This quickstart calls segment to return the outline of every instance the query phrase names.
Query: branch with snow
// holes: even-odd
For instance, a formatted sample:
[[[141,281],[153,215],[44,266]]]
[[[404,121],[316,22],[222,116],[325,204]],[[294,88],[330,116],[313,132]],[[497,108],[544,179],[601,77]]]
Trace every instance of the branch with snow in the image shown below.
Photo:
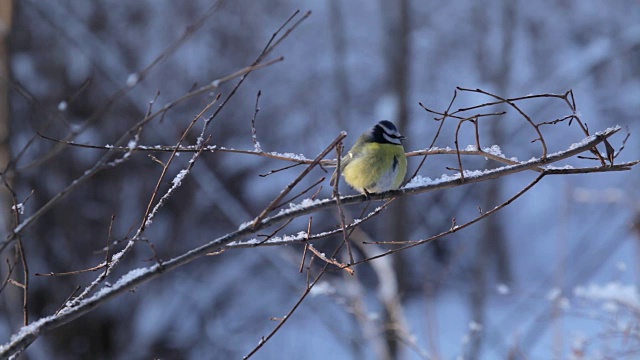
[[[234,247],[251,245],[240,241],[259,231],[275,224],[312,213],[333,208],[336,204],[332,198],[310,202],[304,206],[295,206],[272,216],[260,216],[237,230],[222,236],[160,264],[133,270],[118,280],[115,285],[103,288],[90,297],[75,303],[73,307],[67,307],[57,314],[39,320],[24,328],[7,343],[0,348],[0,355],[18,353],[36,339],[38,335],[62,325],[88,312],[113,298],[130,290],[162,274],[191,262],[210,253],[215,253],[227,247]],[[618,126],[601,132],[571,146],[567,150],[548,155],[545,159],[534,159],[521,163],[487,171],[467,174],[464,179],[459,176],[443,177],[434,181],[415,180],[398,190],[378,194],[356,195],[341,197],[341,205],[346,206],[370,200],[378,200],[410,195],[448,188],[465,184],[480,182],[550,164],[576,155],[592,148],[620,130]],[[608,167],[600,167],[599,171],[627,170],[639,162],[618,165],[620,168]],[[273,240],[279,244],[285,244],[300,241],[302,236],[295,236],[288,239],[286,237],[280,241]],[[555,169],[553,170],[543,170],[543,174],[563,174],[565,170]]]
[[[99,171],[107,168],[116,166],[132,156],[140,147],[138,143],[140,133],[143,127],[156,117],[165,113],[174,105],[196,95],[218,87],[221,83],[240,77],[238,82],[210,117],[205,120],[202,132],[193,146],[196,150],[187,167],[178,172],[172,181],[171,186],[153,207],[154,199],[159,192],[159,188],[171,162],[171,159],[163,166],[163,170],[143,218],[142,224],[136,233],[127,243],[124,249],[114,255],[110,261],[105,262],[106,270],[84,289],[80,295],[66,302],[65,306],[53,315],[42,318],[23,328],[9,340],[8,344],[0,346],[0,359],[18,356],[25,349],[42,333],[60,326],[91,310],[123,292],[155,277],[161,273],[196,259],[187,253],[164,263],[158,259],[156,264],[147,268],[135,269],[119,279],[115,285],[106,285],[101,289],[89,296],[94,289],[101,284],[133,246],[134,242],[141,239],[146,227],[151,225],[153,216],[181,184],[206,145],[204,134],[207,127],[220,112],[251,72],[283,60],[282,56],[270,61],[263,61],[297,26],[309,16],[309,11],[285,30],[286,26],[299,14],[297,10],[273,35],[252,65],[215,81],[210,85],[193,91],[154,113],[148,112],[146,116],[122,135],[120,139],[113,145],[101,147],[108,150],[95,165],[25,220],[16,226],[9,238],[0,243],[0,252],[13,242],[38,219],[68,194]],[[170,52],[166,51],[150,66],[135,74],[135,80],[129,81],[127,89],[138,84],[152,67]],[[212,102],[197,116],[183,133],[182,138],[174,148],[172,159],[177,152],[190,129],[210,106]],[[123,157],[115,161],[108,160],[122,149],[126,149]],[[74,145],[71,141],[66,140],[62,141],[54,140],[60,143]],[[230,239],[234,239],[244,232],[233,233]],[[201,253],[194,248],[194,254],[205,255],[206,251]],[[122,146],[126,141],[132,138],[126,146]],[[243,231],[249,232],[249,227]]]

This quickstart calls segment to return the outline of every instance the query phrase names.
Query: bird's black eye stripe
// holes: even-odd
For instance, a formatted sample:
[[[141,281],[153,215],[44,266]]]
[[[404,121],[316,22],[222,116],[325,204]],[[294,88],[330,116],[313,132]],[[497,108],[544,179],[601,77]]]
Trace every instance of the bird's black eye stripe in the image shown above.
[[[383,131],[386,136],[396,139],[403,139],[404,137],[396,131],[391,132],[387,131],[389,129],[384,129],[383,127]]]
[[[395,125],[391,122],[387,120],[382,120],[375,125],[370,131],[369,135],[370,141],[382,143],[386,143],[399,144],[405,137],[399,133]]]

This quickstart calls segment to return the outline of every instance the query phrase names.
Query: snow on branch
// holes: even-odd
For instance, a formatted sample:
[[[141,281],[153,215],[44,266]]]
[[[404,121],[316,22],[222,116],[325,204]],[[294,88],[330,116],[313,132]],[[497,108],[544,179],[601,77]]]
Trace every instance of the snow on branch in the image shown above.
[[[126,247],[104,263],[105,270],[77,296],[66,302],[63,308],[54,314],[40,319],[24,327],[5,344],[0,346],[0,359],[13,358],[19,355],[40,335],[73,320],[103,304],[107,301],[167,271],[178,267],[206,254],[211,246],[204,245],[165,262],[155,256],[156,263],[149,267],[131,270],[113,285],[106,284],[100,289],[93,293],[94,288],[100,285],[132,247],[136,241],[144,241],[143,235],[147,227],[152,225],[152,217],[175,192],[194,165],[195,161],[205,148],[208,140],[203,136],[206,128],[225,106],[252,71],[261,69],[283,60],[282,56],[272,60],[264,60],[292,31],[311,15],[309,11],[290,24],[298,15],[300,11],[296,11],[272,36],[255,60],[251,65],[190,92],[155,112],[151,112],[152,101],[145,117],[133,126],[118,139],[114,145],[100,146],[107,151],[94,166],[56,195],[32,215],[17,225],[8,238],[0,243],[0,252],[19,239],[21,234],[77,187],[88,180],[99,171],[117,166],[142,148],[138,141],[141,130],[155,118],[162,116],[175,105],[200,94],[207,93],[219,87],[221,83],[240,78],[211,116],[206,118],[202,132],[194,145],[187,145],[194,153],[187,167],[179,171],[171,182],[172,186],[164,194],[160,196],[160,186],[172,161],[163,164],[163,171],[153,192],[141,224],[134,236],[127,241]],[[112,97],[113,101],[143,80],[147,72],[164,58],[186,39],[186,35],[164,52],[147,67],[131,76],[127,87]],[[256,231],[263,226],[256,229],[249,227],[224,236],[223,244],[248,236],[252,231]],[[172,147],[172,159],[181,147],[190,129],[203,114],[213,103],[212,101],[192,122],[190,126],[184,131],[178,144]],[[68,145],[81,146],[70,140],[57,140],[38,134],[44,138]],[[198,20],[200,25],[209,17],[215,7]],[[124,150],[124,154],[120,160],[112,161],[113,155]],[[193,25],[187,34],[191,34],[197,27]],[[161,197],[154,203],[156,195]],[[214,102],[221,98],[219,93]]]
[[[150,109],[146,116],[128,131],[113,145],[82,145],[68,141],[59,141],[73,146],[99,148],[107,151],[98,162],[29,217],[17,225],[9,238],[0,243],[0,251],[19,238],[20,234],[68,194],[99,171],[116,166],[139,152],[170,151],[172,157],[165,163],[142,218],[141,225],[127,243],[126,247],[104,263],[105,271],[55,314],[42,318],[23,328],[0,348],[0,359],[19,354],[40,335],[71,321],[122,294],[165,273],[208,255],[217,254],[229,249],[304,243],[303,265],[307,248],[326,264],[315,281],[308,284],[300,303],[328,266],[345,268],[431,241],[479,221],[508,205],[518,197],[528,191],[546,176],[631,170],[640,160],[614,164],[614,160],[618,155],[607,139],[620,131],[621,127],[617,126],[592,134],[578,116],[572,93],[532,95],[518,98],[505,98],[477,89],[457,88],[462,92],[471,92],[488,96],[496,101],[451,111],[457,92],[445,112],[432,111],[423,106],[426,111],[436,114],[440,125],[430,146],[423,150],[413,151],[406,156],[423,156],[422,160],[415,173],[400,189],[387,192],[316,199],[316,194],[297,203],[291,203],[310,189],[305,189],[292,198],[285,199],[314,168],[335,164],[337,160],[325,159],[334,148],[339,155],[346,132],[340,132],[316,157],[263,151],[255,127],[260,92],[256,98],[251,126],[253,150],[238,150],[207,144],[206,130],[251,71],[267,66],[277,60],[269,62],[263,60],[309,13],[303,16],[282,35],[277,35],[297,14],[296,12],[274,35],[252,65],[223,79],[242,77],[211,116],[203,117],[212,105],[213,101],[193,119],[175,146],[146,146],[139,143],[141,129],[158,115],[165,113],[171,106],[165,107],[153,114]],[[103,284],[104,280],[121,262],[136,241],[143,241],[145,230],[153,225],[153,218],[176,192],[191,171],[197,159],[206,152],[228,152],[260,156],[307,166],[283,188],[253,219],[242,224],[235,230],[166,260],[155,257],[155,263],[147,267],[130,270],[113,285]],[[349,249],[348,236],[356,227],[380,214],[393,199],[433,191],[492,180],[526,171],[538,173],[536,179],[510,199],[461,226],[453,221],[451,228],[430,238],[412,242],[393,242],[403,246],[356,262],[350,254],[350,262],[344,265],[335,259],[342,245],[335,250],[334,256],[319,255],[309,242],[340,234]],[[482,147],[479,134],[479,119],[490,116],[501,116],[506,112],[476,113],[469,115],[465,113],[500,104],[513,108],[535,132],[532,142],[540,144],[540,156],[524,161],[506,157],[498,145]],[[377,200],[388,200],[385,204],[358,219],[347,221],[342,219],[340,228],[312,233],[310,218],[307,231],[299,231],[291,235],[277,235],[293,220],[322,211],[338,209],[342,215],[342,207]],[[541,97],[556,98],[565,101],[573,114],[552,121],[536,122],[517,105],[519,101]],[[547,141],[541,129],[562,122],[577,122],[585,137],[581,141],[565,145],[565,150],[550,153]],[[418,173],[427,156],[436,154],[452,154],[457,156],[458,167],[452,175],[443,175],[433,180]],[[447,119],[456,119],[455,148],[433,148],[434,143]],[[484,170],[468,170],[463,168],[462,157],[467,155],[482,156],[503,163],[505,166]],[[187,166],[176,172],[167,191],[161,191],[173,160],[178,152],[193,152],[192,156]],[[557,163],[583,153],[590,153],[600,166],[577,168]],[[459,142],[459,130],[464,123],[473,123],[477,143],[461,148]],[[200,118],[205,123],[194,145],[183,144],[191,129]],[[257,240],[258,232],[276,225],[282,225],[264,240]],[[193,96],[198,90],[175,101],[174,105]],[[603,155],[595,147],[604,143],[606,151]],[[114,161],[112,156],[119,152],[124,155]],[[311,187],[319,186],[323,178]],[[144,80],[142,75],[135,83]],[[219,81],[211,85],[217,88]]]

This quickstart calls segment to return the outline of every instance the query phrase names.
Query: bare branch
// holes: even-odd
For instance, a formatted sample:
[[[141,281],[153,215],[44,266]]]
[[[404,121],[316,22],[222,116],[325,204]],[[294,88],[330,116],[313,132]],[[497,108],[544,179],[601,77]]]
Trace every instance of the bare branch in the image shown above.
[[[110,287],[105,287],[93,295],[64,308],[56,315],[42,318],[20,332],[11,341],[0,348],[0,355],[19,353],[41,334],[58,327],[88,312],[115,297],[166,272],[191,262],[210,253],[222,250],[230,243],[239,241],[265,228],[284,221],[322,210],[330,209],[335,206],[335,199],[314,200],[309,206],[297,206],[283,211],[271,217],[266,216],[284,197],[315,165],[345,137],[346,133],[341,133],[311,164],[270,203],[260,215],[250,223],[241,225],[238,230],[227,234],[162,263],[145,268],[132,270]],[[465,175],[464,184],[480,182],[550,164],[576,155],[592,148],[620,130],[619,126],[588,137],[581,142],[573,145],[567,150],[548,155],[544,158],[536,159],[487,171]],[[340,201],[343,206],[359,203],[365,201],[386,199],[452,187],[462,184],[461,178],[456,176],[424,184],[411,183],[400,189],[380,194],[358,195],[342,197]],[[533,183],[501,206],[506,206],[521,194],[543,178],[547,174],[556,172],[561,173],[563,169],[544,170]],[[618,168],[608,167],[597,168],[600,172],[615,171],[633,166],[638,162],[618,165]],[[324,272],[323,270],[309,286],[291,312],[295,310]],[[402,247],[406,248],[433,240],[427,239]],[[482,217],[487,216],[499,208],[483,213]],[[273,331],[277,331],[288,317],[286,317]],[[457,231],[461,226],[456,226],[449,231]],[[323,269],[329,266],[326,262]]]
[[[285,187],[282,191],[254,220],[252,224],[254,228],[261,222],[272,209],[276,207],[279,203],[293,188],[298,183],[317,165],[318,165],[321,159],[323,158],[336,146],[345,138],[347,134],[343,131],[335,138],[331,144],[316,157],[298,177]]]

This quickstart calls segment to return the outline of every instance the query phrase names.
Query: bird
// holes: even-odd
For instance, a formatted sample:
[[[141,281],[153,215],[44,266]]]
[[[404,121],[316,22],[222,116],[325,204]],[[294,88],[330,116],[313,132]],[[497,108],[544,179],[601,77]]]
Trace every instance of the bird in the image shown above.
[[[402,142],[405,138],[391,121],[382,120],[360,136],[346,155],[341,158],[339,171],[349,185],[357,191],[366,195],[398,189],[403,182],[407,171],[407,160]],[[337,180],[338,168],[331,178],[331,185],[334,186]]]

